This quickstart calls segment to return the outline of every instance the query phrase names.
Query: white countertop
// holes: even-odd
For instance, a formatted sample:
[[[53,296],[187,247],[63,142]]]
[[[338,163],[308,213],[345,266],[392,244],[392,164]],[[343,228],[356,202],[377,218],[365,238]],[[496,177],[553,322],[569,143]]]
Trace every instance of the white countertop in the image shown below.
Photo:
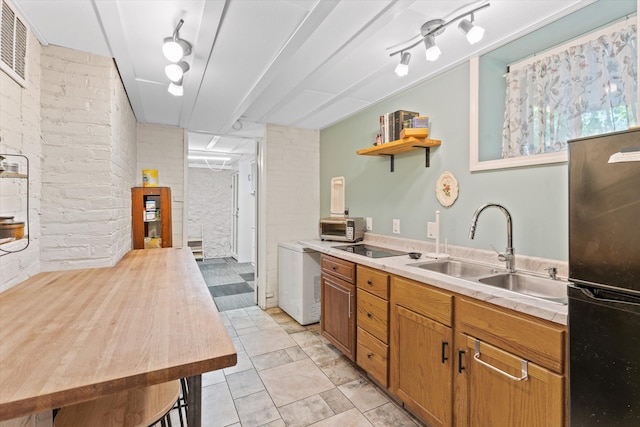
[[[469,280],[454,277],[409,265],[422,261],[425,262],[433,259],[422,256],[419,260],[412,259],[407,255],[379,258],[372,258],[347,252],[334,247],[347,245],[350,243],[316,240],[302,240],[297,243],[314,250],[359,264],[418,281],[446,290],[487,302],[496,305],[564,325],[567,324],[568,306],[561,304],[525,295]],[[397,246],[385,246],[375,241],[366,241],[365,243],[390,249],[403,250]],[[567,285],[566,281],[558,281],[559,286]],[[407,253],[412,249],[406,249]]]

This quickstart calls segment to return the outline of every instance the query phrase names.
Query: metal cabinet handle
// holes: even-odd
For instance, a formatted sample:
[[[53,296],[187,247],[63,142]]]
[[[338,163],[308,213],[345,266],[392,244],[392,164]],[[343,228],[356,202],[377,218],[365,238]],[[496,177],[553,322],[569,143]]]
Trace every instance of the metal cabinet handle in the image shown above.
[[[488,363],[481,360],[480,357],[480,340],[476,339],[475,344],[475,349],[474,360],[475,360],[482,365],[491,369],[515,381],[520,381],[527,380],[528,376],[528,361],[522,358],[521,367],[522,377],[516,377]]]
[[[367,312],[367,317],[371,319],[373,317],[371,313]]]
[[[373,284],[372,280],[367,280],[367,284],[368,286],[372,286]]]
[[[335,271],[337,270],[337,266],[332,266],[332,270]]]
[[[441,356],[441,360],[444,365],[448,358],[446,355],[446,347],[448,346],[448,342],[446,341],[442,341]]]
[[[464,350],[458,350],[458,372],[461,373],[466,368],[462,365],[463,359],[463,355],[467,352]]]
[[[368,353],[367,356],[368,359],[371,359],[373,355],[373,353]]]
[[[348,318],[351,318],[352,313],[351,306],[351,292],[348,292],[348,303],[349,307],[348,314]]]

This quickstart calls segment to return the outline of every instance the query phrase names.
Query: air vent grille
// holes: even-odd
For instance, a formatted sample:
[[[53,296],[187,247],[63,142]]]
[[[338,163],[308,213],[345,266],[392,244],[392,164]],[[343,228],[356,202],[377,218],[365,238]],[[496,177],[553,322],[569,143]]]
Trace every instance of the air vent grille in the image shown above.
[[[27,40],[27,28],[24,22],[6,0],[0,0],[0,69],[2,69],[19,83],[24,86],[26,82]]]

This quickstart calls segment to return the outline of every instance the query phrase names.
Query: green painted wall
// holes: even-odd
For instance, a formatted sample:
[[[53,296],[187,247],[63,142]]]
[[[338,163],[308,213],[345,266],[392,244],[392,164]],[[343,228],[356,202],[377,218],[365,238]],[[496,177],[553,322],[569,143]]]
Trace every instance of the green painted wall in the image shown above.
[[[435,220],[435,210],[441,210],[441,241],[447,238],[450,244],[488,249],[493,245],[502,252],[506,246],[506,220],[497,208],[485,211],[479,221],[475,240],[468,240],[469,227],[473,211],[482,204],[492,202],[503,204],[512,213],[514,224],[514,246],[517,253],[559,259],[567,259],[567,165],[560,165],[476,173],[469,172],[469,65],[465,64],[438,76],[402,94],[389,99],[344,121],[322,131],[320,152],[321,216],[329,215],[330,191],[330,179],[334,176],[346,176],[346,205],[350,210],[350,216],[373,217],[373,233],[392,235],[392,219],[401,219],[401,237],[427,241],[427,221]],[[394,173],[389,172],[389,159],[382,157],[356,156],[356,150],[370,146],[377,131],[378,115],[400,109],[406,109],[430,116],[432,125],[430,131],[433,138],[442,140],[442,145],[431,150],[431,167],[424,168],[424,151],[418,150],[396,156]],[[449,208],[441,207],[435,196],[435,182],[443,171],[451,171],[459,181],[460,192],[458,200]]]
[[[441,210],[441,241],[446,238],[450,244],[488,249],[493,245],[501,252],[506,246],[506,220],[498,209],[486,210],[479,219],[475,240],[468,239],[470,221],[476,208],[487,202],[501,203],[511,212],[513,219],[513,239],[516,255],[521,254],[563,260],[568,258],[567,187],[567,164],[561,164],[470,173],[469,168],[469,65],[463,64],[398,95],[390,98],[320,132],[320,154],[321,216],[329,216],[330,178],[343,175],[346,179],[346,204],[352,216],[373,217],[373,233],[392,235],[392,219],[401,219],[401,237],[427,241],[427,221],[435,220],[435,210]],[[378,115],[401,109],[416,111],[431,118],[430,136],[442,140],[442,146],[431,149],[431,168],[424,168],[424,150],[418,150],[396,156],[394,173],[389,173],[389,160],[384,157],[356,156],[355,151],[371,146],[378,131]],[[575,28],[576,22],[588,21],[589,28],[596,28],[616,16],[635,10],[635,0],[601,0],[563,21],[555,23],[554,31],[539,31],[528,40],[518,39],[511,48],[523,56],[526,50],[523,46],[530,46],[531,53],[540,51],[544,45],[550,48],[549,34],[556,33],[557,28]],[[454,206],[443,208],[435,198],[435,182],[443,171],[451,171],[459,181],[460,195]],[[500,62],[508,64],[510,54],[503,50],[499,57],[488,54],[484,64],[500,74]],[[482,129],[482,138],[490,143],[501,137],[501,122]],[[497,149],[481,147],[481,159],[493,157]],[[501,81],[495,77],[483,90],[499,90]],[[482,117],[495,117],[502,121],[502,113],[493,113]],[[618,7],[618,12],[606,12]]]

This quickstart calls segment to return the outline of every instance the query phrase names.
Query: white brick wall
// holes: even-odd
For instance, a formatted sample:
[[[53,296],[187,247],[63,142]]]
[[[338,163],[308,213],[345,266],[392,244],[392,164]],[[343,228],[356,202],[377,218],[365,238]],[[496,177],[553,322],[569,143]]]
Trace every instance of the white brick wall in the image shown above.
[[[0,257],[0,293],[40,271],[40,217],[41,178],[40,167],[41,159],[40,128],[40,45],[35,37],[30,33],[28,42],[30,47],[28,68],[27,87],[23,88],[0,70],[0,153],[10,153],[27,155],[30,163],[29,191],[30,195],[28,232],[30,236],[29,248],[21,252]],[[0,215],[13,215],[17,220],[26,221],[26,183],[14,180],[0,180]],[[23,248],[23,242],[16,242],[4,247],[8,249]]]
[[[135,185],[136,176],[137,143],[131,143],[137,140],[137,122],[131,111],[130,104],[116,68],[112,66],[112,81],[116,83],[113,88],[111,114],[112,137],[111,170],[112,189],[111,194],[111,219],[113,227],[111,254],[111,263],[115,264],[132,246],[131,223],[131,194],[130,189]]]
[[[265,137],[260,146],[260,153],[265,170],[262,171],[259,187],[260,210],[259,231],[259,268],[258,275],[260,288],[274,297],[266,299],[261,289],[259,299],[260,306],[273,307],[278,305],[278,243],[316,237],[319,218],[319,131],[289,128],[275,125],[267,125]]]
[[[130,231],[130,188],[134,183],[136,123],[112,59],[56,46],[46,46],[42,49],[41,110],[42,149],[42,210],[41,270],[50,270],[110,266],[115,264],[131,246]]]
[[[183,239],[183,223],[185,207],[185,171],[186,135],[184,129],[173,127],[138,123],[137,129],[137,169],[136,186],[142,186],[142,169],[158,169],[159,186],[171,187],[172,197],[172,221],[173,247],[183,247],[186,243],[185,235]]]
[[[230,170],[214,171],[204,168],[196,168],[190,167],[188,171],[188,237],[200,236],[201,226],[204,230],[205,258],[231,257],[231,237],[232,233],[231,210],[232,201],[231,186],[231,177],[234,171]]]

